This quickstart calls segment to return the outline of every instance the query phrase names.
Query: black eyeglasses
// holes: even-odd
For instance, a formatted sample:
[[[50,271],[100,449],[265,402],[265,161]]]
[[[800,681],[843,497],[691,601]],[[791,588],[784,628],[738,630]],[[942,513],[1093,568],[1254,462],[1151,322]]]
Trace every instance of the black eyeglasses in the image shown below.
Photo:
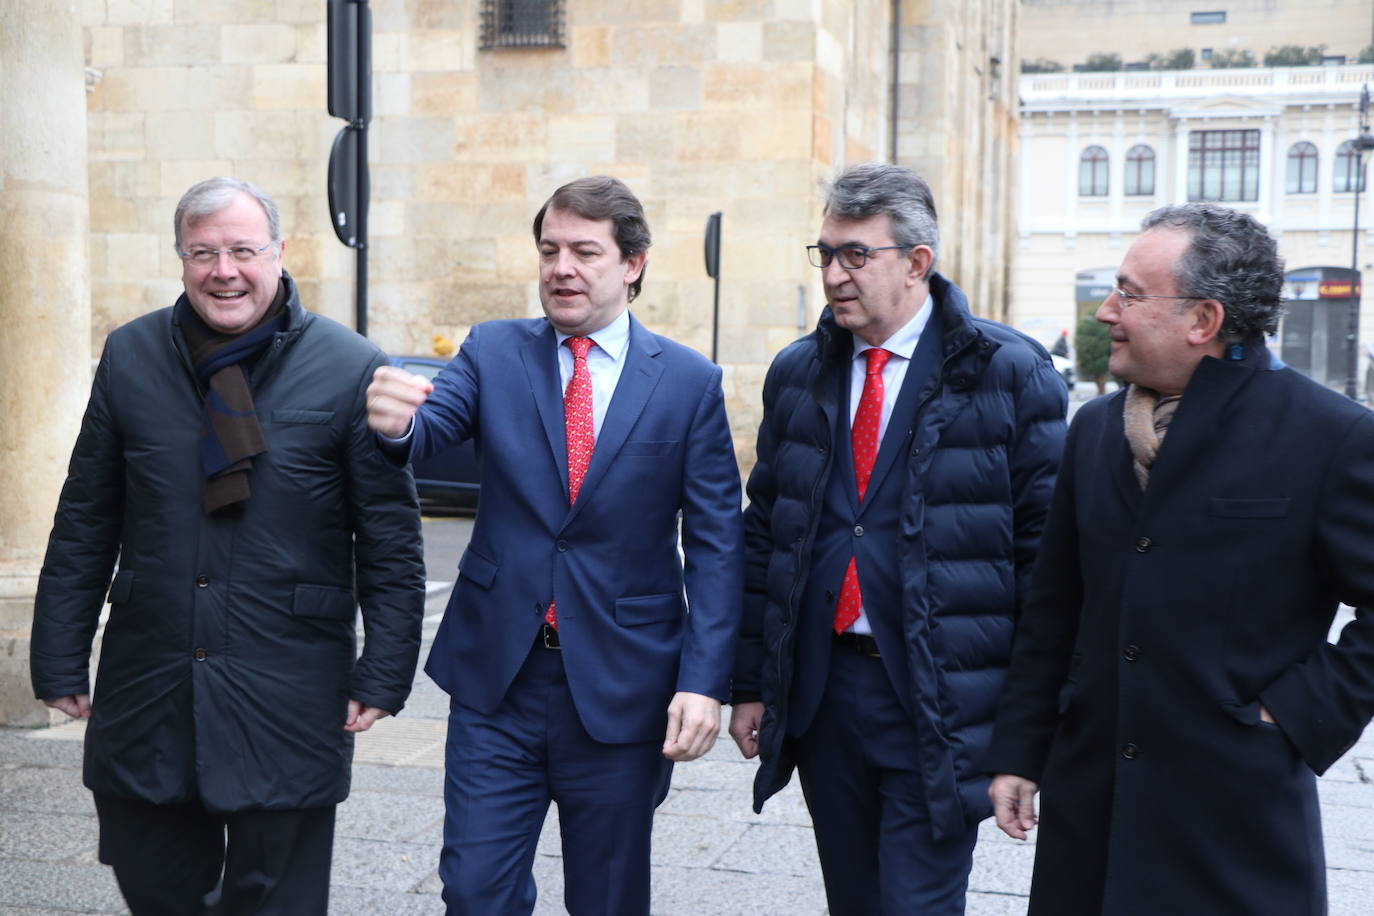
[[[836,257],[843,268],[850,270],[858,270],[865,266],[866,262],[876,252],[887,250],[909,250],[910,246],[891,245],[872,248],[855,244],[844,245],[833,248],[823,244],[806,246],[810,263],[817,268],[827,268]]]

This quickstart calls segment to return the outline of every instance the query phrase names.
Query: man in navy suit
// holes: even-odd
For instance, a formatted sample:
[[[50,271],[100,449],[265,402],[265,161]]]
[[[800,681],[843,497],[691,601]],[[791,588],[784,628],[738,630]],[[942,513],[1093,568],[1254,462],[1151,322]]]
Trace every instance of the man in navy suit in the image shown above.
[[[780,352],[770,367],[745,520],[748,564],[744,624],[737,658],[730,732],[746,757],[762,757],[755,785],[756,810],[798,770],[815,831],[831,914],[962,914],[977,822],[991,812],[982,760],[1010,650],[1013,627],[1048,505],[1064,433],[1065,388],[1041,345],[1003,325],[971,315],[964,293],[933,269],[940,241],[934,204],[927,182],[903,167],[870,163],[850,169],[832,184],[812,263],[821,269],[828,302],[816,331]]]
[[[672,762],[696,759],[713,746],[728,685],[741,604],[742,554],[739,477],[722,397],[720,369],[697,353],[647,330],[626,311],[642,282],[651,235],[639,200],[617,179],[592,176],[561,186],[533,219],[539,258],[539,292],[546,318],[480,323],[433,383],[391,367],[378,369],[368,397],[370,422],[392,460],[405,461],[475,438],[482,472],[481,507],[425,671],[452,696],[446,755],[446,817],[440,870],[449,914],[529,914],[537,896],[530,868],[549,801],[558,802],[564,852],[565,902],[570,913],[641,914],[649,910],[649,848],[653,811],[666,795]]]

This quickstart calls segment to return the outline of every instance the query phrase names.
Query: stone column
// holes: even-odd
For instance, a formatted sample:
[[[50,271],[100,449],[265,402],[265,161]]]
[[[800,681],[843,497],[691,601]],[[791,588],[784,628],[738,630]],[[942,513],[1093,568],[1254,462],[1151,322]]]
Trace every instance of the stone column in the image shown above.
[[[0,98],[8,101],[0,107],[0,246],[5,266],[0,272],[0,439],[0,655],[0,724],[41,724],[49,722],[48,710],[32,698],[28,668],[33,595],[60,487],[88,394],[91,361],[88,250],[87,136],[83,41],[76,0],[0,0]]]

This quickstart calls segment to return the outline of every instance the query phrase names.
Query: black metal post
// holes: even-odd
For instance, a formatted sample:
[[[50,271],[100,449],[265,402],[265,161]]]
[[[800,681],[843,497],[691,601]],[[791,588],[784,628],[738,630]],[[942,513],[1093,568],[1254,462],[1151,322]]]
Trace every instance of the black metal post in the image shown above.
[[[370,174],[368,162],[368,128],[371,112],[371,11],[366,0],[359,0],[358,21],[358,77],[357,96],[359,100],[359,115],[355,122],[358,130],[357,200],[358,204],[357,223],[355,288],[355,324],[357,333],[364,337],[368,335],[367,286],[368,213],[370,197]]]
[[[1358,378],[1360,364],[1359,331],[1362,279],[1358,261],[1359,243],[1359,223],[1360,201],[1364,185],[1364,177],[1362,156],[1364,150],[1374,148],[1374,136],[1370,135],[1368,116],[1370,105],[1370,93],[1367,83],[1362,88],[1359,105],[1359,133],[1353,143],[1354,151],[1354,209],[1352,234],[1351,291],[1347,333],[1348,351],[1346,393],[1349,398],[1358,400],[1359,392]]]

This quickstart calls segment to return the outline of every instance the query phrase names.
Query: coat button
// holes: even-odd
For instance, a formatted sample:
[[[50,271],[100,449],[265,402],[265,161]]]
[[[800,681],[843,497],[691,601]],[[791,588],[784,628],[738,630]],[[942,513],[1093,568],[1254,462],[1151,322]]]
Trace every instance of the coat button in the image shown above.
[[[202,648],[196,648],[193,654],[196,661],[204,661],[207,656],[206,650]]]
[[[1138,746],[1134,743],[1127,743],[1121,748],[1121,753],[1124,758],[1130,760],[1136,759],[1139,753]]]
[[[199,588],[206,588],[210,581],[208,576],[200,575],[195,578],[195,585]]]
[[[1128,645],[1123,652],[1124,659],[1132,662],[1137,660],[1139,656],[1139,648],[1135,645]]]
[[[853,530],[856,537],[860,537],[864,536],[864,529],[862,525],[856,525]]]
[[[1144,553],[1148,552],[1152,544],[1150,537],[1142,536],[1137,541],[1135,547],[1138,553]]]
[[[560,552],[566,552],[569,548],[567,541],[561,539],[556,542],[556,549]]]

